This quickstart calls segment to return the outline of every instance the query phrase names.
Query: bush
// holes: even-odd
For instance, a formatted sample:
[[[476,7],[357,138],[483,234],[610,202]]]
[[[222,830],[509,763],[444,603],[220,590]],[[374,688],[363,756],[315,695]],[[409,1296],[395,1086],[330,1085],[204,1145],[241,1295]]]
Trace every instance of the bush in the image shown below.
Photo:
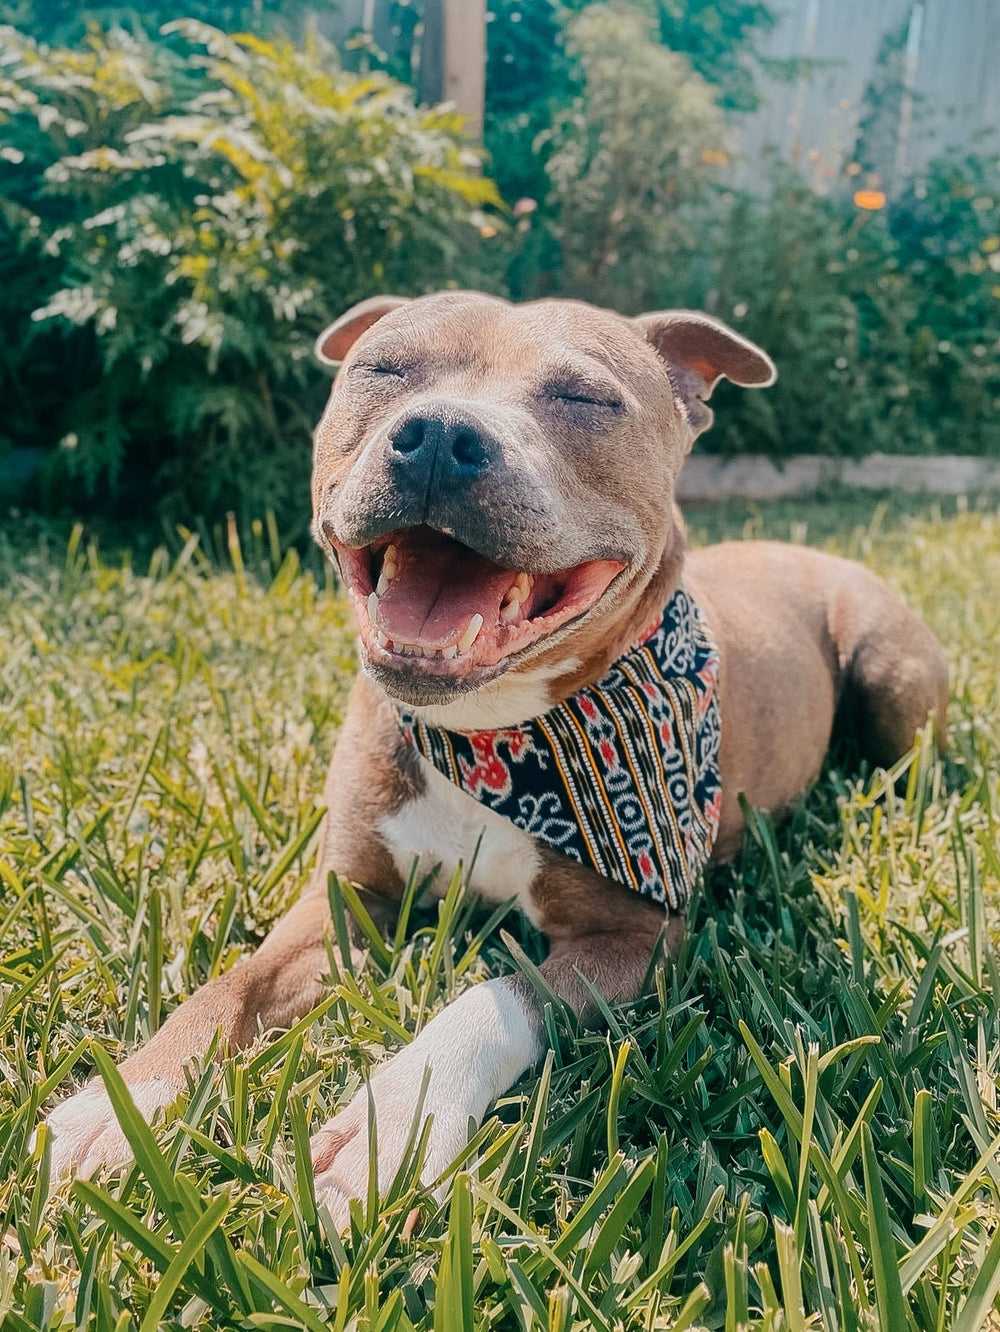
[[[780,381],[768,394],[743,394],[721,387],[716,425],[703,447],[726,452],[863,454],[871,451],[1000,453],[1000,222],[1000,172],[996,160],[973,157],[934,165],[879,212],[861,212],[851,200],[855,178],[843,178],[828,197],[817,195],[792,171],[772,163],[755,194],[733,196],[720,185],[730,139],[720,106],[752,106],[752,36],[772,22],[768,8],[742,0],[726,0],[725,23],[709,24],[710,7],[699,2],[683,7],[647,0],[628,5],[572,0],[576,13],[562,11],[562,40],[546,66],[551,99],[520,110],[494,93],[498,115],[486,125],[505,187],[532,189],[534,207],[518,221],[509,283],[516,297],[566,293],[626,311],[684,305],[711,309],[765,345],[778,362]],[[514,126],[527,132],[546,118],[548,126],[531,137],[534,178],[527,173],[527,152],[510,153]],[[505,0],[542,20],[547,0]],[[718,86],[708,84],[697,70],[722,72]],[[498,35],[491,35],[491,54],[504,52]],[[497,72],[493,87],[508,88]]]
[[[648,308],[665,279],[685,268],[694,240],[689,229],[691,206],[703,195],[706,182],[727,158],[728,130],[712,90],[683,57],[668,50],[652,38],[640,14],[597,3],[573,18],[566,28],[566,50],[581,74],[578,95],[556,117],[547,135],[549,184],[546,217],[559,247],[560,291],[633,312]]]
[[[934,165],[884,211],[862,212],[845,198],[822,199],[795,177],[780,177],[770,197],[739,199],[707,233],[716,238],[717,255],[706,299],[721,316],[766,347],[779,365],[779,382],[768,394],[744,394],[720,388],[720,410],[706,446],[728,452],[865,454],[878,450],[893,452],[1000,453],[1000,237],[996,236],[1000,177],[996,163],[970,157],[963,162]]]
[[[8,28],[0,72],[0,111],[6,118],[0,176],[0,281],[12,296],[5,362],[0,367],[5,402],[17,404],[2,429],[16,443],[61,439],[61,466],[92,494],[130,478],[143,487],[142,503],[174,498],[198,509],[303,510],[309,433],[323,401],[324,379],[311,360],[311,339],[329,316],[376,289],[422,292],[463,278],[477,208],[496,196],[464,149],[459,118],[448,110],[415,108],[410,91],[381,74],[361,79],[341,73],[333,48],[313,37],[301,48],[184,21],[169,26],[155,43],[119,30],[91,34],[84,50],[49,49]]]
[[[79,43],[94,25],[109,28],[117,25],[151,32],[178,18],[199,19],[231,32],[250,30],[301,35],[308,23],[324,12],[338,7],[338,0],[129,0],[93,0],[84,7],[75,0],[0,0],[0,24],[11,25],[34,35],[42,35],[50,45],[67,45]]]
[[[731,453],[1000,452],[1000,169],[982,157],[933,167],[879,213],[861,213],[850,200],[851,179],[820,198],[791,172],[773,171],[757,196],[730,196],[720,179],[730,150],[725,107],[752,102],[753,37],[770,19],[758,0],[725,0],[722,28],[702,0],[682,11],[666,0],[615,3],[497,0],[490,29],[486,140],[515,222],[485,226],[481,208],[500,202],[493,184],[477,174],[453,113],[414,107],[412,92],[383,72],[360,78],[343,72],[328,44],[231,36],[190,20],[168,25],[158,38],[92,29],[82,49],[49,49],[8,28],[0,52],[0,280],[5,294],[0,383],[6,408],[0,442],[50,448],[49,495],[140,514],[162,504],[203,513],[271,508],[304,521],[309,430],[320,410],[327,383],[310,358],[311,337],[332,313],[379,288],[417,293],[451,284],[506,289],[516,298],[574,294],[627,312],[681,304],[711,309],[765,345],[779,363],[779,385],[766,395],[721,391],[716,427],[703,446]],[[697,71],[728,70],[718,85]]]

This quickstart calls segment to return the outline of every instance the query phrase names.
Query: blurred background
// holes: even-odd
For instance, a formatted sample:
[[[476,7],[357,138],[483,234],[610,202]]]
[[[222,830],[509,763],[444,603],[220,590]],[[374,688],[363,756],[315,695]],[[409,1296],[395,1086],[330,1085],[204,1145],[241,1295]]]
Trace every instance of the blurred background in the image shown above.
[[[779,364],[780,384],[768,394],[727,394],[701,450],[733,454],[863,456],[871,453],[1000,455],[1000,0],[310,0],[186,0],[86,7],[63,0],[0,0],[0,512],[82,513],[140,522],[273,512],[283,539],[296,539],[308,522],[309,435],[330,383],[310,355],[315,332],[350,303],[383,289],[416,294],[444,287],[475,287],[524,299],[553,294],[582,297],[630,313],[674,304],[708,309],[765,346]]]

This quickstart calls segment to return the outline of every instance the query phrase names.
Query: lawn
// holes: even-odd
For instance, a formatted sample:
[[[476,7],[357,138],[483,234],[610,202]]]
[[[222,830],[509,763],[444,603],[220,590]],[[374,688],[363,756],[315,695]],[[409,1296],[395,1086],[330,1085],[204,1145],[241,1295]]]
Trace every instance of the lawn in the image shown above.
[[[313,562],[306,569],[262,526],[238,539],[176,536],[169,551],[99,551],[83,534],[0,537],[0,1255],[0,1321],[5,1329],[60,1328],[612,1329],[1000,1329],[993,1307],[1000,1288],[1000,1020],[994,940],[1000,921],[1000,511],[985,503],[934,514],[926,505],[829,500],[762,510],[736,505],[691,514],[693,539],[763,534],[816,543],[865,560],[923,613],[945,643],[953,668],[952,751],[942,762],[923,744],[894,774],[858,773],[841,753],[784,827],[755,816],[740,864],[711,872],[697,901],[685,952],[640,1004],[608,1013],[603,1028],[579,1031],[550,1011],[554,1053],[490,1115],[440,1202],[403,1176],[386,1199],[366,1198],[343,1239],[327,1233],[311,1192],[307,1134],[353,1094],[365,1074],[465,986],[515,963],[505,931],[536,961],[543,945],[514,915],[486,921],[458,883],[415,904],[409,938],[391,939],[357,975],[332,973],[327,999],[290,1033],[265,1035],[245,1056],[192,1071],[189,1092],[150,1133],[121,1108],[139,1165],[50,1195],[44,1132],[31,1139],[42,1107],[150,1033],[189,990],[245,957],[304,884],[315,840],[322,776],[353,668],[347,612]]]

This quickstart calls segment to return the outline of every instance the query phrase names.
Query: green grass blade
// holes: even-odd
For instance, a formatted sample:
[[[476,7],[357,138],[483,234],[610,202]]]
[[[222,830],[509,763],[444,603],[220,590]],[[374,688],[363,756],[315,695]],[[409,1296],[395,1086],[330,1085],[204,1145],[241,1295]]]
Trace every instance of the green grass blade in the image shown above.
[[[869,1243],[876,1288],[876,1303],[882,1328],[904,1329],[908,1327],[906,1303],[901,1284],[896,1253],[896,1245],[892,1232],[879,1163],[875,1151],[870,1128],[866,1123],[862,1128],[862,1156],[866,1196],[868,1204]]]
[[[1000,1225],[995,1225],[994,1231],[982,1263],[956,1316],[952,1328],[952,1332],[980,1332],[988,1324],[990,1312],[994,1310],[997,1298],[1000,1293]]]
[[[220,1197],[201,1214],[191,1228],[157,1285],[140,1327],[140,1332],[156,1332],[188,1270],[205,1248],[212,1233],[222,1222],[231,1206],[228,1197]]]

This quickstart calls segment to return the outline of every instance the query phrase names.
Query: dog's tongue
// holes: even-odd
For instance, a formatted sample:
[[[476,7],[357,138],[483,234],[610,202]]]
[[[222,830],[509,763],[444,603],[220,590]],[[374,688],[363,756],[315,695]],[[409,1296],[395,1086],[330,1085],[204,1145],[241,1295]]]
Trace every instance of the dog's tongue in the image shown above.
[[[447,537],[429,531],[408,533],[396,545],[395,574],[379,597],[378,626],[394,643],[414,644],[433,650],[453,645],[464,635],[473,616],[481,614],[487,631],[497,627],[502,599],[517,576]]]

